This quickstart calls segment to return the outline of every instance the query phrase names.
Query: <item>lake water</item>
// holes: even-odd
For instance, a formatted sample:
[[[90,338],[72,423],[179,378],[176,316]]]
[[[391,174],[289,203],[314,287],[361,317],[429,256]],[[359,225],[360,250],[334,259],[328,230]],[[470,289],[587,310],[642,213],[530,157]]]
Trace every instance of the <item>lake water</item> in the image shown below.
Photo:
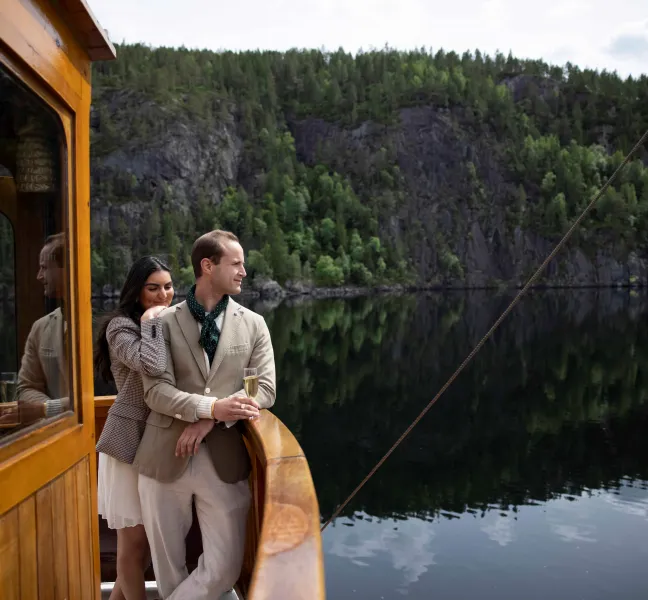
[[[540,291],[524,299],[449,390],[323,535],[327,592],[330,599],[544,599],[648,599],[648,298],[632,291]],[[276,307],[245,301],[265,316],[272,333],[278,374],[278,396],[274,411],[296,435],[307,455],[325,521],[434,395],[506,307],[513,295],[481,291],[286,303]]]
[[[376,598],[449,599],[648,598],[648,304],[645,297],[621,291],[537,292],[523,301],[455,383],[323,535],[328,598]],[[297,436],[309,460],[324,519],[328,518],[434,395],[504,309],[513,295],[481,292],[320,301],[299,306],[281,306],[265,313],[277,352],[278,394],[275,412]]]

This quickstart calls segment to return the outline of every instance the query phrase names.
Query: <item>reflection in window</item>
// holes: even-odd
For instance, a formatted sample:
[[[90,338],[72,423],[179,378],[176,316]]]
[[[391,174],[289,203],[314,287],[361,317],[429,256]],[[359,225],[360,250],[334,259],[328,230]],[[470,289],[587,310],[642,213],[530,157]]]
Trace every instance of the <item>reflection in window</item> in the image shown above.
[[[15,316],[15,289],[14,232],[11,222],[6,215],[0,212],[0,403],[6,403],[14,399],[17,367]],[[2,176],[2,168],[0,168],[0,179]],[[0,180],[0,191],[2,187],[2,180]]]
[[[25,88],[0,65],[0,162],[3,166],[0,173],[0,443],[4,443],[29,428],[38,427],[73,409],[69,389],[69,345],[66,306],[68,286],[66,227],[65,212],[67,193],[64,174],[66,163],[64,136],[58,118],[36,95]]]

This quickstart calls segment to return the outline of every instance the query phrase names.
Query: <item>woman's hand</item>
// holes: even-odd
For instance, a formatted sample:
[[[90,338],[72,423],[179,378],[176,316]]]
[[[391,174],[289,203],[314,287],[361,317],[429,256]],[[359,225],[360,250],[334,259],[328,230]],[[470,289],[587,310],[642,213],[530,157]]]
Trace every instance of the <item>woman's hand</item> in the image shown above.
[[[144,321],[150,320],[158,316],[161,312],[167,308],[167,306],[153,306],[145,311],[142,315],[140,319],[141,322],[146,322]]]
[[[200,443],[213,428],[216,423],[211,419],[200,419],[199,421],[187,425],[178,440],[175,453],[176,457],[182,457],[194,455],[198,453]]]

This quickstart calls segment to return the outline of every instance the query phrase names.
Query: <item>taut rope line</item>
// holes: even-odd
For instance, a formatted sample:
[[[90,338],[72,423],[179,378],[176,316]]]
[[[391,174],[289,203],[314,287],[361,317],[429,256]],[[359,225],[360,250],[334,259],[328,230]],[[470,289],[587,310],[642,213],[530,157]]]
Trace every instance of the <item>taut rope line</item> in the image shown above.
[[[460,365],[435,396],[420,413],[392,446],[347,498],[334,512],[321,528],[322,532],[335,519],[349,502],[375,473],[436,402],[478,352],[537,279],[548,264],[558,253],[572,234],[603,194],[610,186],[634,154],[648,139],[648,130],[647,130],[607,181],[576,220],[554,249],[548,256],[485,335]]]

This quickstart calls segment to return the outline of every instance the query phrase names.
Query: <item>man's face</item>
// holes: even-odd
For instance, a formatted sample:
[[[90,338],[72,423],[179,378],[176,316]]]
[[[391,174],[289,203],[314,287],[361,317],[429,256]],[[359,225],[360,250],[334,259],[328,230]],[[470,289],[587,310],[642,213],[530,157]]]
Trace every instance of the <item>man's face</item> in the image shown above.
[[[235,295],[241,293],[241,286],[243,278],[247,276],[244,266],[244,253],[240,244],[236,242],[227,240],[224,244],[224,251],[218,265],[211,264],[209,278],[213,289],[222,294]]]
[[[63,281],[64,277],[63,268],[56,263],[53,252],[53,244],[48,244],[41,251],[39,261],[39,270],[37,276],[37,280],[44,285],[44,295],[51,298],[60,298],[63,294]]]

